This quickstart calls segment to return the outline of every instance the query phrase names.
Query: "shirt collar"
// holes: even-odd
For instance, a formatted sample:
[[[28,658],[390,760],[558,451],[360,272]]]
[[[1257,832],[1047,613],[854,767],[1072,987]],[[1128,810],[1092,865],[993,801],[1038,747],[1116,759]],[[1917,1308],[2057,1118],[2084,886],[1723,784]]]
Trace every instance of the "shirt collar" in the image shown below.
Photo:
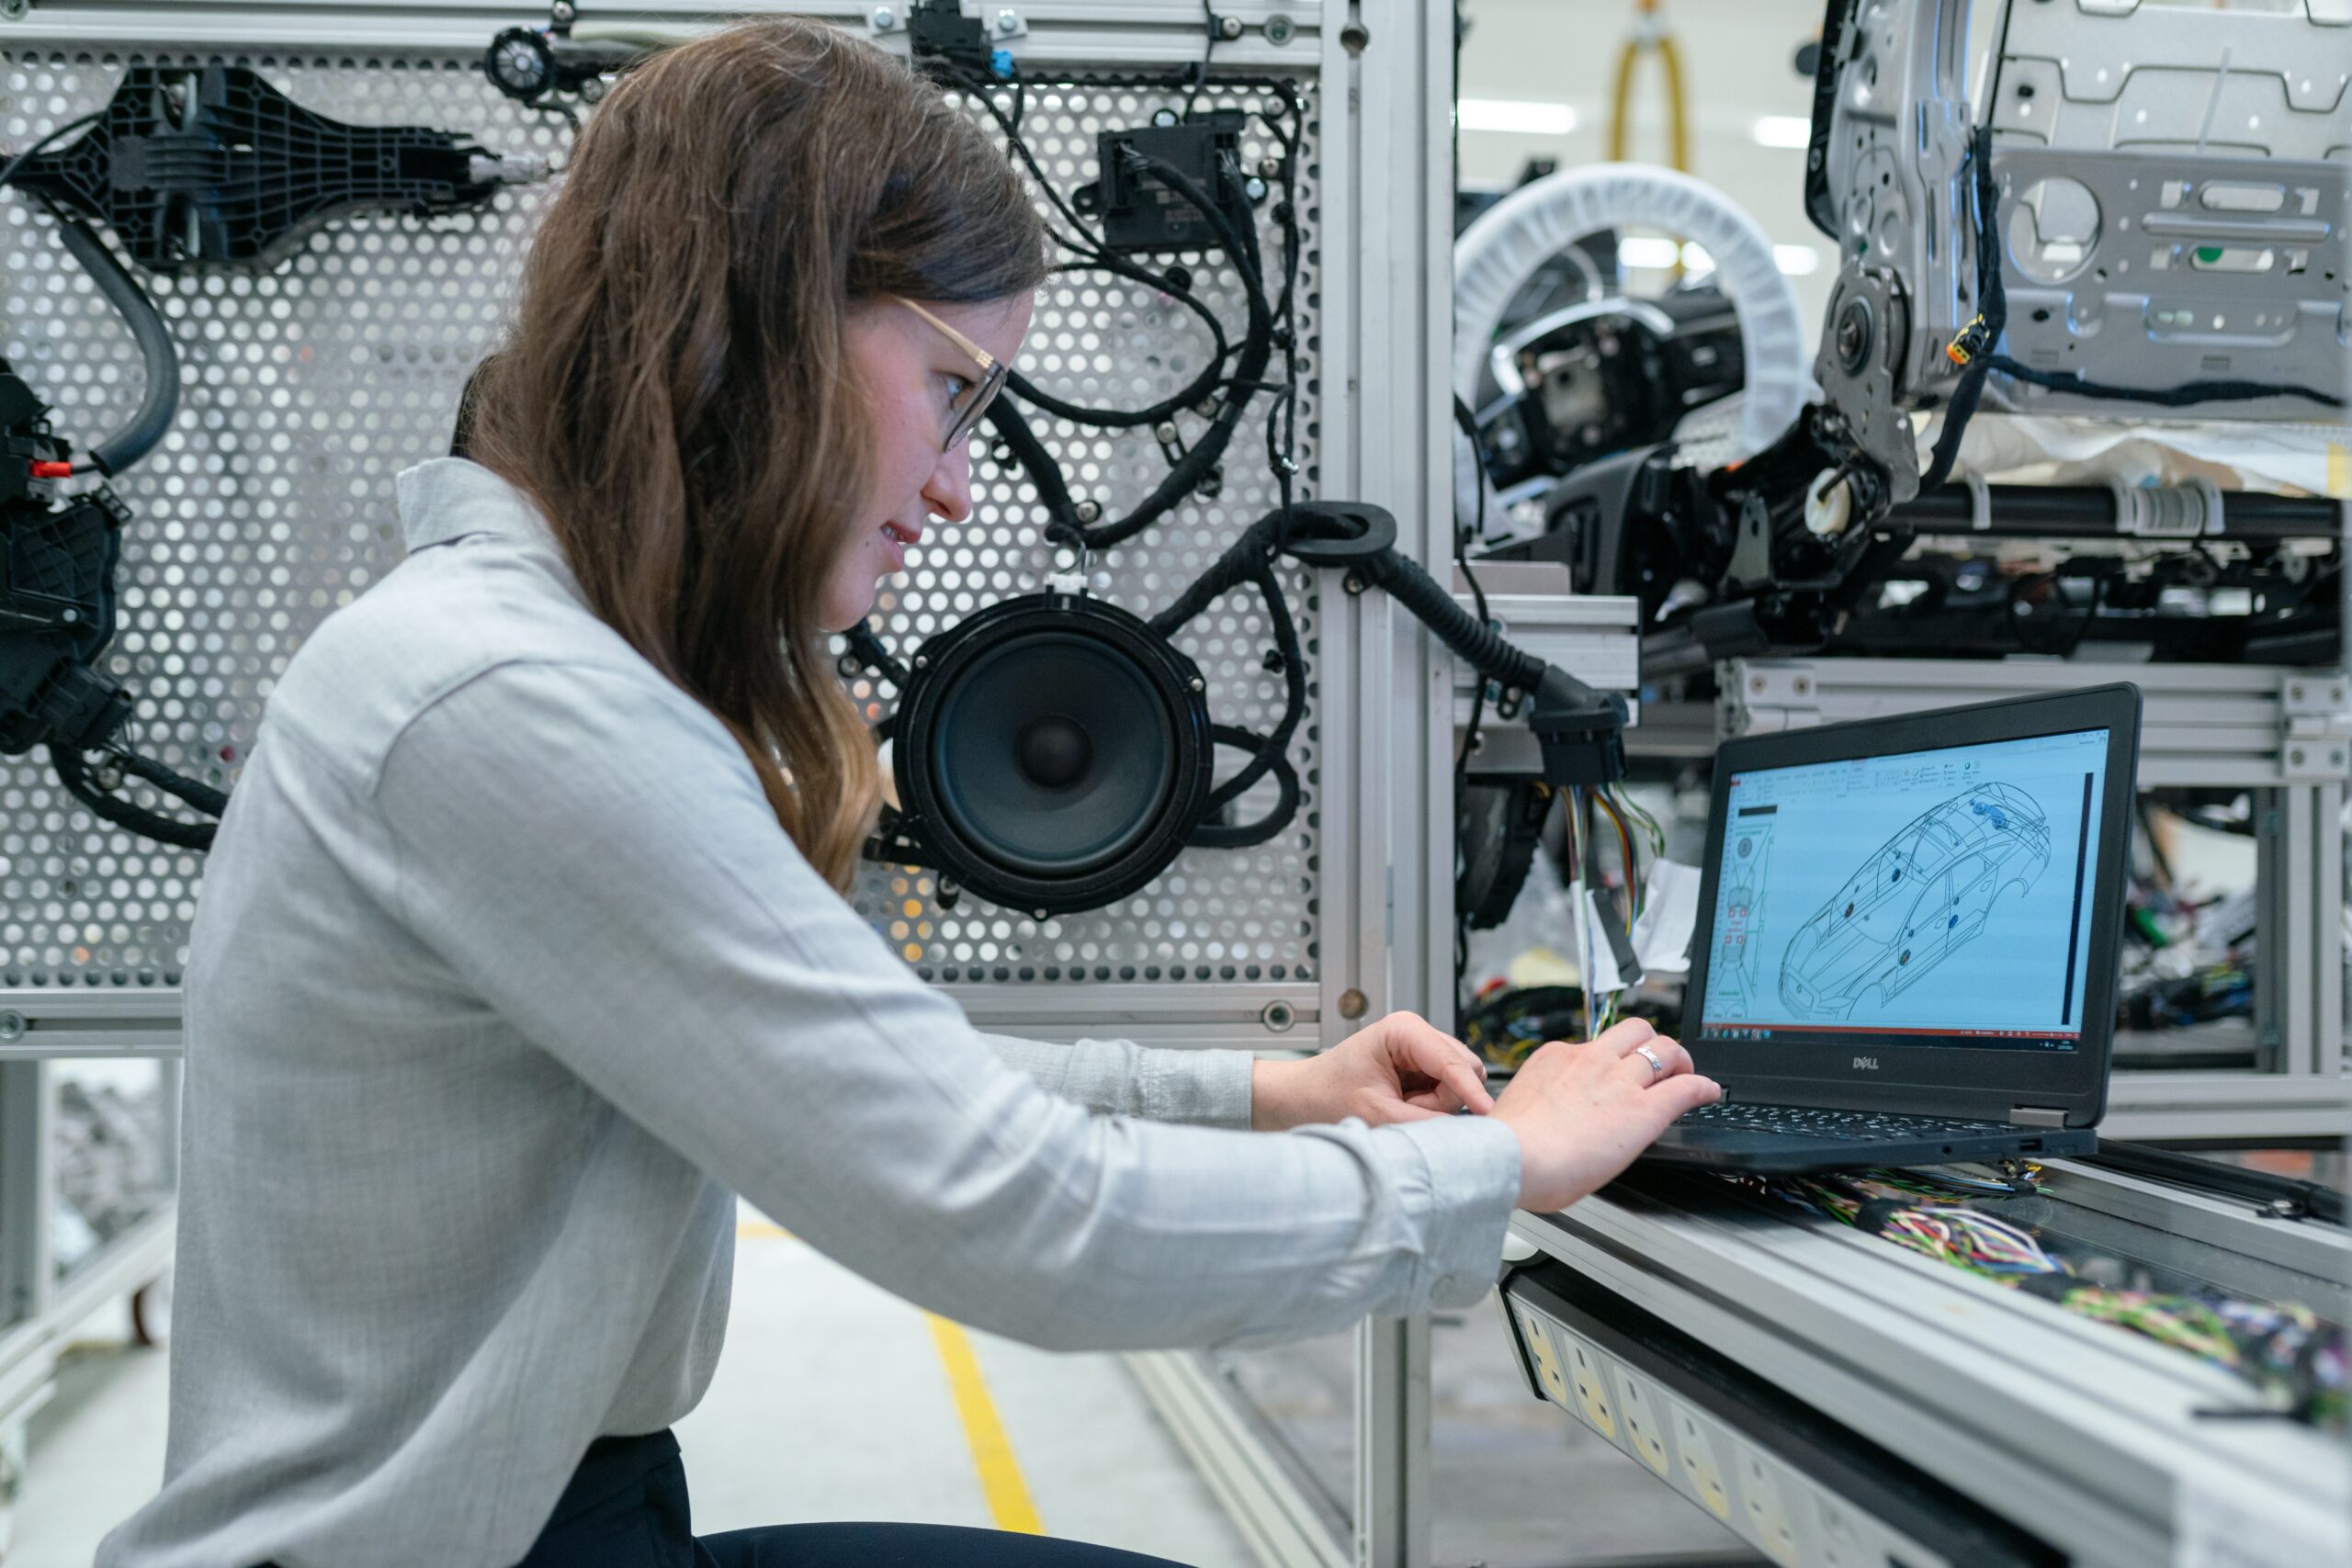
[[[401,472],[396,479],[398,507],[406,546],[410,553],[469,536],[492,535],[554,545],[552,531],[544,518],[522,493],[493,471],[464,458],[447,457],[430,460]]]

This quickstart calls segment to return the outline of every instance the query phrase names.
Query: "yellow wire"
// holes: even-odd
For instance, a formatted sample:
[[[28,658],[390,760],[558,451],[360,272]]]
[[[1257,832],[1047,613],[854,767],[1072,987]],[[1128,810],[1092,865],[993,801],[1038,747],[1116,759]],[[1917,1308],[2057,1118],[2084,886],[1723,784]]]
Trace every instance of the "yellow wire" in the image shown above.
[[[1610,161],[1624,161],[1629,154],[1634,76],[1639,56],[1645,51],[1657,54],[1668,97],[1669,166],[1687,173],[1690,169],[1690,126],[1684,77],[1678,42],[1659,19],[1653,33],[1637,27],[1622,44],[1616,64],[1608,150]],[[1637,17],[1655,17],[1658,10],[1657,0],[1635,0]]]
[[[1690,125],[1684,77],[1679,46],[1661,18],[1651,31],[1638,23],[1621,46],[1616,64],[1607,154],[1611,162],[1625,162],[1630,154],[1630,125],[1634,76],[1638,58],[1644,52],[1654,51],[1659,59],[1668,101],[1668,166],[1687,174],[1691,168]],[[1657,17],[1657,0],[1634,0],[1637,17]],[[1678,282],[1685,271],[1679,256],[1668,272]]]

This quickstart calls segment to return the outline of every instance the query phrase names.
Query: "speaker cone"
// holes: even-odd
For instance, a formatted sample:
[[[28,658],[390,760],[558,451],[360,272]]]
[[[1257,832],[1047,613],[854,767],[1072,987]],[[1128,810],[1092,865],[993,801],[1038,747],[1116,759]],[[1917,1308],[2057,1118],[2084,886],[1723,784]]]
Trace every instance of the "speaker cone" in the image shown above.
[[[901,700],[893,752],[902,815],[895,826],[903,844],[972,893],[1010,908],[1045,914],[1102,907],[1136,890],[1165,870],[1200,818],[1211,779],[1210,728],[1198,669],[1146,623],[1113,606],[1074,595],[1040,594],[1000,603],[934,638],[919,652]]]

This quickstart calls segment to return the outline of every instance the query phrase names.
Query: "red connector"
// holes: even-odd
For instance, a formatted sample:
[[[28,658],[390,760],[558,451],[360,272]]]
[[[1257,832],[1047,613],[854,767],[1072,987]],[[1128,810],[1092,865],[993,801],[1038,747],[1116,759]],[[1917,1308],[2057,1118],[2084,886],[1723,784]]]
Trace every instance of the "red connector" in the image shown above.
[[[74,466],[70,461],[53,460],[35,460],[30,463],[30,476],[37,479],[54,479],[69,478],[73,475]]]

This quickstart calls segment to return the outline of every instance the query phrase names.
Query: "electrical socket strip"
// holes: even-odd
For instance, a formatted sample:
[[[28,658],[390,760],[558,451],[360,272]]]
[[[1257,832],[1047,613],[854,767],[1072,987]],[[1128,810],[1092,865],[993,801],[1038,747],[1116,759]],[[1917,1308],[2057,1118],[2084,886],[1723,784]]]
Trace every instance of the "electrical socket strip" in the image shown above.
[[[1531,1386],[1642,1464],[1692,1504],[1721,1521],[1781,1568],[1955,1568],[1950,1559],[1903,1534],[1784,1462],[1750,1435],[1645,1375],[1528,1302],[1514,1295],[1508,1307],[1517,1321]]]

